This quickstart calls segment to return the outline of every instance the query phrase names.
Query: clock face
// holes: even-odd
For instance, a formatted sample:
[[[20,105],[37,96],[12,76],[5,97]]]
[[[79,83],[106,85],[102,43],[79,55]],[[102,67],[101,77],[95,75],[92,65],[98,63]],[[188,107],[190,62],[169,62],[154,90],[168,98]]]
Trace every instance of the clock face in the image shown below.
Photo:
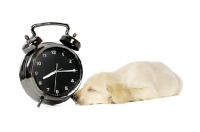
[[[78,58],[77,56],[76,56],[70,51],[64,48],[58,47],[52,47],[54,48],[49,48],[45,50],[40,54],[37,56],[34,62],[33,67],[33,72],[35,80],[37,85],[40,89],[41,90],[48,95],[57,97],[66,96],[77,87],[77,86],[80,82],[82,77],[82,68],[81,63]]]

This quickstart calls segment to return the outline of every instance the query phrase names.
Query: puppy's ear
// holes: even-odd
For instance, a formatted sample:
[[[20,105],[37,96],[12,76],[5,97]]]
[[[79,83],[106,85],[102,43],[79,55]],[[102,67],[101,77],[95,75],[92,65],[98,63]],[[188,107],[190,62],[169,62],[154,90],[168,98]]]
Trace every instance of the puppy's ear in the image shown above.
[[[121,103],[125,103],[130,101],[131,95],[129,90],[125,88],[125,86],[121,84],[115,84],[111,85],[107,85],[107,89],[111,94],[111,98],[114,103],[119,103],[117,104]]]

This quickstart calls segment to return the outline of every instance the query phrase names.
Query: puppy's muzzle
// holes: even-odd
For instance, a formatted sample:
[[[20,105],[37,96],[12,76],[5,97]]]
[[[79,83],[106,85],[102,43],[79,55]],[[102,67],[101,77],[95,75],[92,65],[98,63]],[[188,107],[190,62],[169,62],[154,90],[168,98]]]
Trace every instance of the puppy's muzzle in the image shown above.
[[[78,96],[74,94],[74,95],[71,96],[72,100],[77,103],[78,97]]]

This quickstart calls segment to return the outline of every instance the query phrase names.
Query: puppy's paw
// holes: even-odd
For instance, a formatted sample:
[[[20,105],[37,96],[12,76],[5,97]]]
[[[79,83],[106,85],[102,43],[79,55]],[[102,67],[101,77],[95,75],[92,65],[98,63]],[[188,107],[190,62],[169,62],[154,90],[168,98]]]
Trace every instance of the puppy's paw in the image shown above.
[[[107,90],[110,92],[111,96],[112,102],[120,104],[123,103],[129,102],[130,100],[131,95],[128,89],[125,88],[123,84],[115,84],[111,85],[107,85]]]

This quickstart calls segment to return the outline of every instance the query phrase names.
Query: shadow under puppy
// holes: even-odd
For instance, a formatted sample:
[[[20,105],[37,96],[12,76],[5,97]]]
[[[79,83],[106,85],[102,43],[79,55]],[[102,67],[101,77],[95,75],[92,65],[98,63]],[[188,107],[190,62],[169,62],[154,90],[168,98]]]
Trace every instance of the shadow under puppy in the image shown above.
[[[99,104],[108,103],[106,104],[115,103],[123,103],[135,101],[145,100],[157,98],[166,97],[176,95],[180,93],[182,89],[182,82],[181,78],[168,67],[160,62],[134,62],[129,64],[128,64],[117,70],[113,72],[104,72],[95,74],[89,78],[86,82],[83,87],[74,94],[74,98],[78,104],[83,105]]]

